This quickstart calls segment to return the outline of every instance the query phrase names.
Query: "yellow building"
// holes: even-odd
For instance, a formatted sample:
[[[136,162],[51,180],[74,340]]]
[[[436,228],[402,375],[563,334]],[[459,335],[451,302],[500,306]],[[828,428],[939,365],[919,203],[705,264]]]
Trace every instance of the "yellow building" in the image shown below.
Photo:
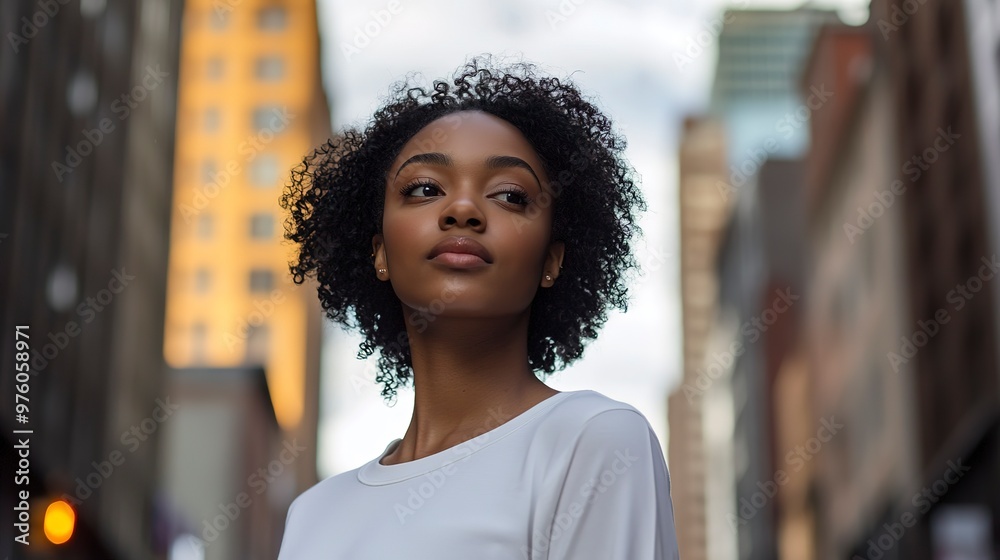
[[[284,214],[277,203],[292,168],[331,134],[329,111],[321,82],[315,0],[187,0],[184,14],[178,94],[175,171],[165,327],[164,356],[170,367],[228,367],[259,363],[265,367],[275,415],[288,437],[296,436],[310,448],[296,487],[314,483],[321,314],[314,284],[294,285],[287,270],[294,246],[283,240]]]

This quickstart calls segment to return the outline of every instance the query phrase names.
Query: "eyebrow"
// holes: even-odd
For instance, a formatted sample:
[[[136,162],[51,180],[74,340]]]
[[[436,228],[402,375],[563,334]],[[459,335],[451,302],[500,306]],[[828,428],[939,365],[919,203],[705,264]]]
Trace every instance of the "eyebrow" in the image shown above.
[[[485,161],[486,169],[523,168],[532,174],[539,186],[541,186],[541,182],[533,169],[527,162],[520,158],[515,156],[506,156],[494,155],[488,157]],[[424,153],[417,154],[411,157],[404,162],[397,171],[395,177],[398,177],[403,168],[411,164],[422,163],[445,166],[451,166],[454,160],[445,154],[437,152]]]

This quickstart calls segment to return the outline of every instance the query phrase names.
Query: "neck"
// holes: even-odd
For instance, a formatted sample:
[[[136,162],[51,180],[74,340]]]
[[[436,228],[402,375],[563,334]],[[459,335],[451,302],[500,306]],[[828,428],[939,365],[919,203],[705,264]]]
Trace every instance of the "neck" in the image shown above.
[[[472,439],[501,425],[557,392],[538,380],[528,365],[527,352],[528,312],[516,317],[481,319],[459,318],[436,316],[434,321],[423,323],[419,329],[407,323],[414,379],[415,400],[410,424],[398,448],[383,460],[384,465],[419,459]]]

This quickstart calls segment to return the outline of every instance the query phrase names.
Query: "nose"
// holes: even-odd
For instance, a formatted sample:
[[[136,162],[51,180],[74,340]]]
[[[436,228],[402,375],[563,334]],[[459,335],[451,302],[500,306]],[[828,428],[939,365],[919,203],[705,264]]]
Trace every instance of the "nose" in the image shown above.
[[[439,226],[443,229],[448,229],[457,225],[463,227],[469,227],[477,231],[481,231],[485,228],[486,222],[485,215],[477,204],[467,196],[457,195],[451,203],[445,206],[439,217]]]

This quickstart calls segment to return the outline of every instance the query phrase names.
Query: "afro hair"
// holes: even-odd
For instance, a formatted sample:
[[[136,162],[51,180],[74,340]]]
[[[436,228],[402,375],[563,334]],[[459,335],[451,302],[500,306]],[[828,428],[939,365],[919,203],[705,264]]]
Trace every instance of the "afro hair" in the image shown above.
[[[524,61],[500,64],[487,54],[469,59],[449,80],[435,79],[428,90],[413,83],[414,73],[391,86],[389,96],[362,130],[351,126],[307,155],[293,171],[279,203],[290,214],[285,222],[285,238],[297,244],[296,259],[288,264],[294,282],[302,285],[307,275],[316,277],[320,302],[328,318],[364,336],[356,357],[366,360],[379,348],[376,382],[382,384],[382,398],[395,399],[397,388],[413,381],[407,326],[403,308],[391,285],[376,278],[370,253],[372,236],[381,231],[387,171],[407,141],[432,121],[458,111],[483,111],[510,123],[524,135],[543,163],[553,195],[539,197],[539,204],[553,204],[552,239],[566,243],[560,281],[548,289],[539,289],[531,305],[527,344],[529,367],[543,379],[581,357],[587,340],[595,339],[611,307],[628,310],[628,271],[638,267],[629,242],[639,229],[635,212],[647,210],[642,194],[633,180],[635,173],[624,157],[625,140],[613,130],[613,123],[569,81],[539,74],[536,65]]]

